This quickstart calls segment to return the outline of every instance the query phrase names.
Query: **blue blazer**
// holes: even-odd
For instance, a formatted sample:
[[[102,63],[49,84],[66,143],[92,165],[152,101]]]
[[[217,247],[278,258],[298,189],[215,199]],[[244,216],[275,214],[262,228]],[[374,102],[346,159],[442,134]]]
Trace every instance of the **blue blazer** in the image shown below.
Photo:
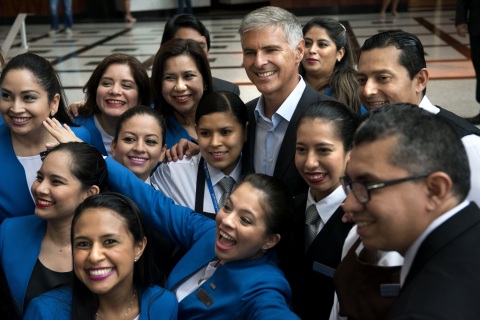
[[[107,152],[104,145],[100,131],[99,131],[95,125],[94,120],[94,115],[92,114],[91,116],[87,117],[79,117],[74,120],[76,124],[82,125],[89,133],[89,143],[97,149],[102,155],[107,156],[108,156]],[[82,139],[82,140],[86,142],[86,141]]]
[[[190,140],[192,139],[188,133],[184,128],[177,120],[173,114],[169,114],[166,120],[166,131],[165,136],[167,148],[170,148],[178,142],[181,138],[186,138],[184,139]]]
[[[27,216],[5,219],[0,226],[0,262],[3,266],[8,283],[13,297],[18,303],[23,311],[24,305],[24,300],[31,275],[40,252],[42,240],[46,230],[46,221],[31,214]]]
[[[60,288],[46,293],[32,300],[29,305],[24,316],[23,320],[39,320],[44,319],[67,320],[71,320],[71,315],[72,293],[71,288]],[[151,286],[140,295],[140,313],[139,320],[146,320],[150,319],[161,320],[173,320],[177,319],[178,303],[174,294],[158,286]]]
[[[219,266],[211,278],[206,281],[198,288],[179,303],[179,319],[224,319],[229,317],[237,319],[299,319],[288,308],[291,298],[290,288],[283,274],[276,265],[276,260],[273,253],[269,253],[261,258],[253,260],[229,262]],[[200,269],[216,258],[214,248],[216,237],[216,222],[185,207],[175,205],[173,201],[143,182],[127,169],[112,159],[107,158],[109,187],[114,191],[122,193],[133,199],[144,213],[148,224],[179,246],[188,251],[174,268],[167,280],[167,289],[174,290],[182,283]]]
[[[19,216],[30,215],[34,212],[35,205],[30,193],[30,187],[27,182],[24,168],[17,158],[13,148],[10,129],[5,123],[0,126],[0,157],[2,164],[2,170],[0,182],[0,222],[6,218]],[[86,129],[82,127],[72,127],[72,129],[79,138],[88,143],[90,142],[90,135]]]

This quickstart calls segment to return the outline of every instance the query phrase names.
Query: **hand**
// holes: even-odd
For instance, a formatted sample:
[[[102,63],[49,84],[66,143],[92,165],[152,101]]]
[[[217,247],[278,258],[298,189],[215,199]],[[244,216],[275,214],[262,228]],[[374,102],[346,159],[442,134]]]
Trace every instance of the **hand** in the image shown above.
[[[68,125],[64,124],[63,127],[58,120],[54,118],[47,118],[43,123],[48,132],[60,143],[72,142],[73,141],[80,142],[84,142],[78,138]]]
[[[456,26],[456,30],[458,35],[462,37],[465,37],[468,32],[468,28],[467,24],[463,23]]]
[[[200,151],[198,145],[186,139],[182,138],[180,141],[171,148],[166,151],[166,156],[165,158],[167,162],[176,161],[180,159],[183,159],[184,156],[190,157],[199,153]]]
[[[342,222],[345,223],[353,222],[352,217],[353,219],[353,213],[344,213],[344,215],[342,217]]]
[[[71,117],[75,118],[79,116],[78,110],[81,108],[83,108],[85,104],[85,101],[78,101],[71,104],[67,107],[67,111]]]

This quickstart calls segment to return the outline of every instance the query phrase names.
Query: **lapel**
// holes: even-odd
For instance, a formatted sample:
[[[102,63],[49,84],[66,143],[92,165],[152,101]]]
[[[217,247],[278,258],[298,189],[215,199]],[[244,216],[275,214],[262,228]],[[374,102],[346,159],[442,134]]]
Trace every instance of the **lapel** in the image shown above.
[[[418,251],[414,258],[412,265],[406,278],[402,290],[408,286],[409,282],[413,280],[433,256],[445,246],[453,241],[473,226],[480,223],[480,211],[478,207],[475,203],[471,202],[468,206],[443,223],[430,234],[427,237],[420,246]]]
[[[247,143],[244,144],[242,159],[242,172],[246,172],[251,173],[255,172],[254,161],[255,133],[256,135],[256,122],[254,112],[256,106],[258,102],[259,98],[256,98],[246,104],[247,108],[248,120],[249,122],[247,134]]]

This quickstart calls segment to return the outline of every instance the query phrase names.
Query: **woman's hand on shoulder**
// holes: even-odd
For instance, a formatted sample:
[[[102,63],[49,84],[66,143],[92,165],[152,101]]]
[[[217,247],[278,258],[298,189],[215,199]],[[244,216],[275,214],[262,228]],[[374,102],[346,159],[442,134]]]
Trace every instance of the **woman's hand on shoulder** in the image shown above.
[[[196,144],[186,139],[182,138],[183,139],[180,139],[178,143],[173,146],[172,148],[166,150],[165,161],[168,162],[174,161],[175,162],[179,160],[183,159],[184,156],[190,157],[199,153],[200,151],[199,146]]]
[[[42,123],[47,130],[59,143],[74,142],[84,142],[80,138],[79,139],[67,124],[62,125],[57,119],[53,118],[48,118]],[[47,148],[48,150],[48,145]]]
[[[67,107],[67,111],[72,119],[78,117],[79,115],[79,114],[78,110],[84,107],[85,103],[85,101],[78,101],[71,104]]]

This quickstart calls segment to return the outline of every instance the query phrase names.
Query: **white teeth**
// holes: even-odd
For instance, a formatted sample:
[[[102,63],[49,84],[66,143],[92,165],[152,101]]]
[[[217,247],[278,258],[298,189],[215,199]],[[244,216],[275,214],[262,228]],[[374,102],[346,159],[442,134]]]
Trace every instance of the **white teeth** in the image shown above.
[[[91,270],[88,271],[90,275],[96,276],[100,276],[108,274],[111,272],[113,268],[107,268],[103,269],[99,269]]]
[[[356,223],[358,227],[362,227],[368,225],[372,224],[370,223],[372,222],[358,222]]]
[[[269,71],[271,72],[259,73],[258,72],[258,76],[261,77],[267,77],[272,75],[276,72],[272,71]]]
[[[211,154],[214,156],[220,156],[225,154],[225,152],[212,152]]]
[[[371,106],[380,106],[386,103],[387,102],[369,102],[368,104]]]
[[[189,98],[188,94],[187,96],[176,96],[175,99],[179,101],[185,101]]]
[[[118,100],[108,100],[106,101],[110,104],[126,104],[122,101]]]
[[[145,162],[146,160],[147,159],[143,158],[130,157],[131,160],[139,162]]]
[[[220,232],[219,231],[220,235],[228,240],[236,240],[225,233],[221,231]]]
[[[317,174],[309,175],[307,176],[311,179],[319,179],[324,177],[328,174],[324,173],[320,173],[322,174]]]
[[[49,205],[54,203],[54,202],[43,200],[38,200],[38,204],[39,203],[43,205]]]
[[[23,122],[21,123],[28,121],[30,118],[27,117],[21,118],[12,117],[13,121],[16,122]]]

